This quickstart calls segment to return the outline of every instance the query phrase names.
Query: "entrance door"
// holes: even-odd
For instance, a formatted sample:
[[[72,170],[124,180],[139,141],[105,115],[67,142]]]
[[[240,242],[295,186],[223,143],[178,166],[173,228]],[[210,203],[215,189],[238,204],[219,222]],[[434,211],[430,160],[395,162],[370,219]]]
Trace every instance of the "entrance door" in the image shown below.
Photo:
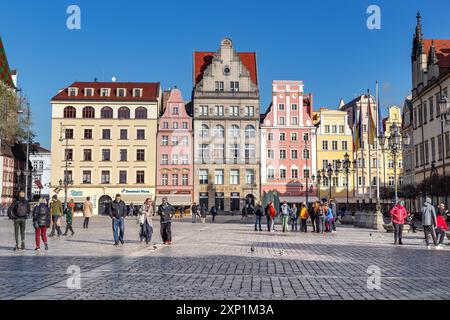
[[[205,206],[206,209],[209,210],[208,195],[208,193],[200,193],[199,198],[199,202],[200,208],[204,206]]]
[[[247,205],[251,205],[249,206],[255,207],[255,198],[252,194],[248,194],[245,199],[245,204]]]
[[[107,209],[109,205],[112,201],[111,197],[108,196],[108,195],[104,195],[99,198],[99,215],[106,215],[108,214]]]

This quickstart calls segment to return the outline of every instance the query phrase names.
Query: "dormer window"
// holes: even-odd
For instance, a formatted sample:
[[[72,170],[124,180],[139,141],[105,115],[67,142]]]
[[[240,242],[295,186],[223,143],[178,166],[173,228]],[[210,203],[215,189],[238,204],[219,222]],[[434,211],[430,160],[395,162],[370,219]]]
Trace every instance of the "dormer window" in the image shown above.
[[[107,88],[102,88],[101,91],[101,96],[104,97],[108,97],[109,95],[109,89]]]
[[[92,97],[93,95],[94,90],[91,88],[86,88],[85,91],[85,96],[88,97]]]
[[[76,96],[77,96],[77,90],[78,92],[77,88],[69,88],[68,90],[69,96],[73,97]]]
[[[133,97],[136,97],[137,98],[142,96],[142,89],[138,88],[134,88],[136,89],[133,89]]]
[[[117,96],[120,97],[125,97],[126,95],[126,89],[122,88],[118,88],[120,89],[117,89]]]
[[[172,108],[172,115],[179,115],[179,108],[176,106]]]

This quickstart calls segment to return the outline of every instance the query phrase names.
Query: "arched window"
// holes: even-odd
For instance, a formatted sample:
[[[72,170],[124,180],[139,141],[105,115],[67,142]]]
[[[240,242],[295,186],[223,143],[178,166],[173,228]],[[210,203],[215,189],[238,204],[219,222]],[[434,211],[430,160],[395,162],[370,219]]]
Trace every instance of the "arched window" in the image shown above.
[[[209,127],[205,124],[204,123],[201,127],[200,132],[200,137],[205,138],[207,138],[209,134]]]
[[[238,138],[239,136],[239,126],[237,125],[232,125],[229,132],[230,133],[230,137]]]
[[[121,119],[130,119],[130,109],[126,107],[121,107],[120,109],[119,107],[118,114],[118,118]]]
[[[64,113],[63,117],[66,118],[76,118],[76,109],[74,107],[70,106],[64,108]]]
[[[223,126],[221,125],[217,125],[214,129],[214,136],[217,138],[222,138],[224,137],[224,133],[225,131]]]
[[[101,110],[101,118],[104,119],[112,119],[113,117],[113,109],[109,107],[103,107]]]
[[[147,119],[147,109],[143,107],[140,107],[135,110],[135,118],[138,119]]]
[[[254,138],[255,136],[255,127],[252,125],[247,125],[245,129],[245,137],[248,138]]]
[[[85,118],[95,118],[95,109],[92,107],[88,106],[88,107],[83,108],[82,113],[82,117]]]

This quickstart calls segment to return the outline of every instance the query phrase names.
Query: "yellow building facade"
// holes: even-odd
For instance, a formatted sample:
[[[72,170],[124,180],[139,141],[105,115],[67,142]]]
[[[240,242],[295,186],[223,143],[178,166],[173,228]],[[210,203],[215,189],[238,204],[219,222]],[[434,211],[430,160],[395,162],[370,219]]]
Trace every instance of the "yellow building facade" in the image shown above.
[[[103,214],[107,203],[118,193],[127,204],[142,205],[146,198],[156,198],[156,150],[158,115],[161,108],[161,91],[159,83],[80,82],[76,82],[58,93],[52,100],[52,135],[51,148],[52,152],[51,195],[57,194],[60,200],[64,201],[66,197],[65,181],[67,181],[67,200],[73,199],[79,208],[89,195],[94,206],[94,214]]]
[[[348,124],[348,116],[347,112],[336,110],[330,110],[326,108],[321,108],[320,112],[316,112],[314,116],[314,121],[317,128],[316,141],[317,150],[316,165],[318,172],[314,173],[316,186],[319,181],[317,177],[320,176],[320,191],[319,198],[329,198],[331,189],[331,197],[336,199],[340,203],[346,203],[347,199],[347,183],[348,189],[349,202],[353,202],[354,195],[353,192],[354,181],[352,168],[352,164],[347,175],[343,165],[346,153],[349,157],[349,162],[353,163],[352,140],[352,131]],[[329,163],[333,169],[333,173],[330,180],[328,174]],[[341,164],[340,169],[336,171],[339,161]]]

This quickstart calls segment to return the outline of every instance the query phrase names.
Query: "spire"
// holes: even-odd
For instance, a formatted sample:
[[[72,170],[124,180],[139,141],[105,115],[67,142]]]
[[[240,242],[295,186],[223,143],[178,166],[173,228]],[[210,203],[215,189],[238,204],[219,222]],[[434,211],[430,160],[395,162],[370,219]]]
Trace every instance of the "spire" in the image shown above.
[[[432,40],[432,43],[429,51],[428,58],[428,64],[431,65],[438,64],[438,57],[437,59],[436,49],[434,44],[434,40]]]
[[[418,48],[420,52],[418,53],[423,53],[423,47],[422,43],[423,37],[421,19],[421,15],[419,11],[417,13],[416,19],[417,17],[417,23],[416,28],[415,39],[418,45],[419,45]]]

